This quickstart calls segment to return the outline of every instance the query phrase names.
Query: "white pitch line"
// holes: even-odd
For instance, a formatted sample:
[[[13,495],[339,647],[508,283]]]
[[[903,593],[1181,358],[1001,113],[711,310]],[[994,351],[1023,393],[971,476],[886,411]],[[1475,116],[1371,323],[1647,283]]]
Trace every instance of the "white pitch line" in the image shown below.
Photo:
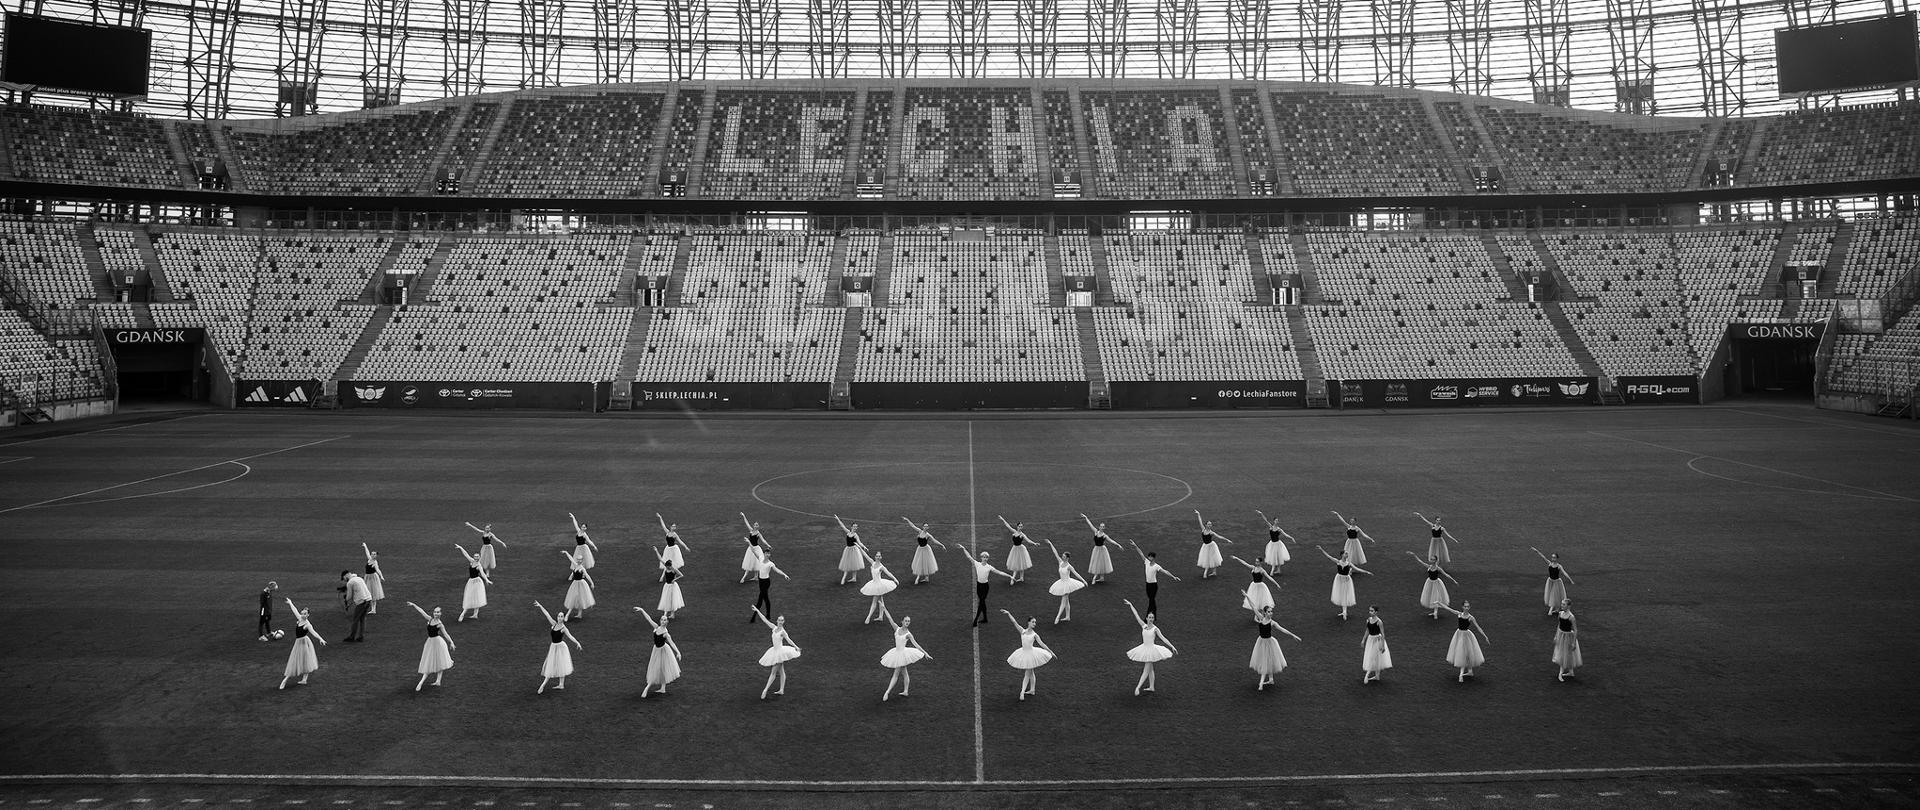
[[[101,433],[118,431],[158,424],[162,424],[189,419],[200,418],[210,414],[193,414],[171,419],[164,419],[118,426],[89,431],[36,438],[1,444],[0,448],[11,447],[59,439],[91,435]]]
[[[1593,435],[1635,443],[1670,451],[1695,456],[1688,463],[1688,468],[1699,474],[1732,482],[1774,489],[1851,497],[1866,497],[1844,492],[1827,492],[1787,487],[1779,487],[1717,475],[1692,467],[1692,463],[1701,459],[1710,459],[1807,480],[1830,486],[1860,491],[1878,496],[1875,500],[1892,500],[1915,502],[1913,498],[1764,466],[1627,437],[1592,430]]]
[[[974,783],[985,783],[984,761],[983,700],[982,695],[980,653],[980,638],[977,623],[971,626],[972,644],[972,674],[973,688],[974,752],[975,756]],[[977,552],[979,545],[976,519],[977,515],[977,493],[975,478],[973,424],[970,420],[968,424],[969,530],[969,549]]]
[[[570,787],[806,788],[970,788],[982,786],[1007,788],[1130,787],[1280,783],[1332,783],[1469,779],[1519,780],[1537,778],[1635,776],[1780,772],[1785,771],[1832,771],[1836,773],[1885,772],[1920,772],[1920,763],[1872,763],[1836,762],[1567,768],[1249,776],[972,781],[968,780],[750,780],[578,777],[453,776],[439,775],[157,773],[96,774],[0,774],[0,784],[14,783],[178,780],[188,782],[252,782],[420,785],[508,785]],[[1833,792],[1833,788],[1816,788],[1814,792]],[[493,805],[493,801],[476,801],[475,805]]]
[[[337,436],[248,456],[216,462],[189,469],[166,473],[134,481],[118,484],[24,505],[0,510],[0,514],[33,508],[120,488],[139,484],[177,475],[181,475],[231,463],[236,463],[299,449],[349,437],[350,436]]]

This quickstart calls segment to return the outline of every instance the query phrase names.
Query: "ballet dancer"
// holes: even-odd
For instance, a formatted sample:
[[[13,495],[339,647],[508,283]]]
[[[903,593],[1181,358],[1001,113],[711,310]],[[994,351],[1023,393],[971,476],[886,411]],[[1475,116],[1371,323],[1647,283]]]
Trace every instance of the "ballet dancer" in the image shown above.
[[[1113,539],[1106,533],[1104,522],[1097,525],[1083,512],[1081,516],[1093,533],[1092,546],[1087,558],[1087,584],[1098,584],[1115,571],[1108,544]]]
[[[756,576],[758,571],[758,560],[771,551],[771,544],[767,542],[758,525],[748,520],[742,511],[740,515],[748,530],[745,540],[747,545],[742,560],[741,567],[743,574],[739,583],[745,583]]]
[[[1263,550],[1263,561],[1274,575],[1278,575],[1283,565],[1291,560],[1291,554],[1287,546],[1287,542],[1298,543],[1297,539],[1284,530],[1277,521],[1270,518],[1256,508],[1257,513],[1265,524],[1269,535],[1269,539]]]
[[[439,687],[445,671],[453,666],[452,651],[457,647],[442,621],[440,608],[436,607],[431,614],[409,600],[407,605],[413,608],[426,622],[426,639],[417,668],[420,678],[414,691],[418,692],[425,685],[429,674],[433,677],[433,685]]]
[[[1025,581],[1025,572],[1032,567],[1031,554],[1026,546],[1032,542],[1023,530],[1024,523],[1011,524],[1003,517],[996,515],[1009,532],[1010,546],[1007,556],[1007,570],[1013,574],[1011,584]]]
[[[640,606],[633,609],[642,615],[652,628],[652,650],[646,672],[646,682],[640,697],[646,698],[651,690],[657,689],[660,694],[666,694],[668,684],[677,679],[681,674],[680,661],[682,654],[667,628],[668,618],[663,616],[658,622]]]
[[[801,656],[801,650],[792,640],[786,629],[784,616],[778,617],[777,621],[768,620],[755,606],[754,614],[771,632],[771,646],[759,659],[759,665],[769,668],[769,677],[760,697],[764,701],[778,678],[779,689],[772,692],[784,696],[786,680],[786,663]]]
[[[990,565],[988,552],[981,551],[976,553],[957,539],[953,545],[965,554],[972,565],[976,588],[976,609],[970,626],[988,623],[987,604],[991,576],[995,574],[1008,577],[1011,584],[1013,575]]]
[[[1155,553],[1144,551],[1136,541],[1129,541],[1144,565],[1145,589],[1148,614],[1157,615],[1157,594],[1159,587],[1158,577],[1165,576],[1175,581],[1182,581],[1175,575],[1158,564]]]
[[[1265,686],[1275,683],[1275,677],[1288,665],[1277,638],[1273,637],[1274,629],[1300,642],[1301,638],[1272,620],[1272,606],[1266,606],[1257,611],[1255,620],[1258,630],[1249,665],[1258,675],[1257,690],[1263,691]]]
[[[1090,583],[1075,569],[1070,560],[1070,552],[1060,552],[1048,538],[1046,543],[1056,558],[1058,579],[1049,588],[1049,594],[1061,597],[1054,621],[1056,625],[1063,621],[1071,621],[1070,595]]]
[[[549,624],[550,644],[541,669],[543,679],[535,694],[544,693],[549,681],[557,679],[555,690],[565,689],[565,679],[574,671],[571,654],[566,643],[571,642],[575,648],[583,651],[583,647],[567,626],[565,613],[551,614],[536,599],[535,604]]]
[[[1323,549],[1316,545],[1317,550],[1336,564],[1336,574],[1333,581],[1330,596],[1332,603],[1341,608],[1341,619],[1348,619],[1348,609],[1357,603],[1356,594],[1351,575],[1354,571],[1372,576],[1371,572],[1367,571],[1352,563],[1350,556],[1345,552],[1337,559]]]
[[[931,656],[917,642],[910,630],[911,617],[905,617],[896,623],[889,611],[884,616],[893,629],[894,646],[881,657],[881,664],[893,671],[882,698],[883,702],[888,700],[896,683],[901,683],[901,693],[903,697],[909,696],[911,681],[910,666],[922,660],[930,660]]]
[[[672,560],[661,549],[653,548],[661,569],[661,593],[656,609],[662,613],[661,620],[669,620],[675,618],[678,610],[684,609],[686,603],[678,581],[682,576]]]
[[[576,619],[584,615],[584,611],[597,604],[594,594],[595,583],[580,560],[562,550],[562,554],[568,561],[570,571],[568,588],[563,599],[563,611],[567,614],[569,619]]]
[[[1347,520],[1338,511],[1332,512],[1345,525],[1345,553],[1350,556],[1354,565],[1364,565],[1368,562],[1361,540],[1363,539],[1369,543],[1378,542],[1357,525]]]
[[[1384,626],[1374,607],[1370,605],[1363,638],[1363,685],[1370,682],[1381,680],[1384,670],[1392,667],[1392,662],[1384,631]]]
[[[776,573],[787,579],[792,579],[786,573],[775,565],[769,555],[757,555],[754,574],[758,581],[758,593],[754,604],[756,611],[762,613],[771,612],[770,593],[771,576]],[[750,615],[747,621],[750,623],[754,621],[754,617]]]
[[[328,644],[311,623],[308,611],[300,609],[287,597],[286,602],[296,618],[295,637],[279,688],[283,691],[290,678],[298,676],[300,685],[306,685],[310,674],[318,669],[319,665],[313,642],[317,640],[322,645]]]
[[[1558,626],[1554,637],[1552,660],[1559,667],[1558,680],[1563,682],[1569,677],[1573,677],[1578,666],[1582,665],[1583,658],[1577,635],[1576,620],[1570,606],[1570,599],[1562,598],[1557,611]]]
[[[857,533],[858,523],[853,524],[850,528],[837,514],[833,516],[845,536],[845,545],[838,564],[841,575],[840,586],[856,580],[860,572],[866,569],[866,548]]]
[[[1201,529],[1201,542],[1197,558],[1197,564],[1201,569],[1200,579],[1211,578],[1217,575],[1217,569],[1222,563],[1222,553],[1216,540],[1234,543],[1230,539],[1215,532],[1212,523],[1202,517],[1200,511],[1196,509],[1195,514]]]
[[[482,569],[480,556],[468,553],[461,544],[454,544],[468,563],[468,578],[463,592],[462,609],[456,621],[464,621],[469,611],[476,620],[479,616],[479,610],[487,604],[486,586],[493,584],[486,571]]]
[[[1262,608],[1270,610],[1276,605],[1271,588],[1279,588],[1279,583],[1264,569],[1235,555],[1230,555],[1231,559],[1239,563],[1249,571],[1252,578],[1244,593],[1242,607],[1254,613],[1253,619],[1258,623]]]
[[[1135,695],[1140,695],[1142,691],[1150,693],[1155,691],[1156,679],[1154,668],[1155,662],[1167,660],[1177,654],[1177,649],[1155,624],[1155,614],[1150,610],[1143,619],[1131,601],[1123,599],[1141,630],[1141,643],[1127,651],[1127,658],[1143,664],[1142,674],[1136,686]]]
[[[882,564],[880,552],[867,553],[865,547],[860,548],[870,574],[870,580],[861,586],[860,591],[871,598],[869,611],[862,624],[867,624],[884,614],[886,610],[884,600],[885,596],[897,588],[899,582],[897,577]]]
[[[1038,618],[1031,618],[1023,627],[1010,612],[1003,609],[1002,612],[1019,633],[1021,646],[1006,658],[1009,665],[1023,672],[1019,696],[1023,702],[1029,694],[1037,694],[1037,669],[1053,660],[1057,655],[1040,637],[1036,628]]]
[[[1436,559],[1430,555],[1426,560],[1420,561],[1426,566],[1426,578],[1420,597],[1420,605],[1432,610],[1431,617],[1438,620],[1440,609],[1450,604],[1450,595],[1442,577],[1458,586],[1458,581],[1441,567]],[[1405,553],[1419,561],[1419,556],[1409,551]]]
[[[370,594],[369,614],[377,613],[377,603],[385,598],[384,587],[384,572],[378,559],[378,554],[370,551],[366,543],[361,543],[365,557],[364,579]]]
[[[483,527],[477,527],[469,522],[464,524],[480,535],[480,550],[479,554],[483,570],[490,572],[498,566],[494,546],[505,547],[505,543],[491,530],[491,524],[487,524]]]
[[[1562,604],[1567,598],[1566,585],[1574,583],[1571,577],[1559,563],[1557,553],[1550,555],[1542,554],[1537,548],[1529,547],[1548,564],[1547,577],[1545,582],[1543,596],[1549,616],[1556,615],[1560,610]]]
[[[1417,511],[1413,513],[1429,526],[1430,532],[1428,556],[1435,558],[1442,563],[1451,563],[1448,542],[1461,542],[1455,537],[1441,524],[1439,514],[1430,519]]]
[[[590,569],[596,566],[595,555],[597,551],[597,545],[586,532],[587,527],[578,521],[574,514],[570,512],[569,517],[573,526],[576,546],[573,553],[582,559],[585,568]]]
[[[660,514],[656,513],[663,531],[665,547],[664,554],[673,561],[675,569],[683,571],[685,564],[683,550],[691,551],[677,532],[677,524],[668,524]]]
[[[930,546],[936,546],[943,550],[947,547],[930,532],[930,524],[923,526],[915,524],[909,519],[902,517],[916,532],[916,548],[910,566],[916,585],[928,582],[939,569],[937,557]]]
[[[1440,607],[1457,617],[1457,628],[1450,642],[1445,659],[1459,669],[1458,681],[1463,683],[1465,677],[1473,676],[1475,668],[1486,660],[1481,648],[1481,642],[1475,638],[1475,632],[1490,645],[1490,640],[1470,612],[1470,601],[1463,600],[1462,607],[1459,611],[1444,605]]]

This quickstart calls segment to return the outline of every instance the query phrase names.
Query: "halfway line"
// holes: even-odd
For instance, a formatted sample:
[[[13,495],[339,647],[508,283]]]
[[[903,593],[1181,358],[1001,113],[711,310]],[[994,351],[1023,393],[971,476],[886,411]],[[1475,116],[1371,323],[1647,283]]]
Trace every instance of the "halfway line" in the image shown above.
[[[349,437],[350,436],[338,436],[247,456],[216,462],[185,470],[181,470],[148,477],[143,479],[108,486],[34,503],[4,509],[0,509],[0,514],[43,506],[128,486],[135,485],[173,476],[199,471],[226,464],[236,463],[299,449]]]
[[[975,783],[984,783],[984,745],[980,656],[980,639],[977,623],[971,628],[972,640],[974,711],[974,723]],[[969,420],[968,427],[969,524],[970,540],[969,548],[977,553],[979,544],[977,533],[977,492],[975,484],[975,474],[973,432],[973,423]]]

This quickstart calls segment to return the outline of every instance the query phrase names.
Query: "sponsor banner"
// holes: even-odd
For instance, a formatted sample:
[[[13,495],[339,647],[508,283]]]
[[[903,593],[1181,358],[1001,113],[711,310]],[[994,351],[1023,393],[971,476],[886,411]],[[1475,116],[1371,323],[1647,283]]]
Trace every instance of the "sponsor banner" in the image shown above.
[[[1598,403],[1596,380],[1590,377],[1552,377],[1548,378],[1493,378],[1405,380],[1349,380],[1329,383],[1331,395],[1338,397],[1338,407],[1354,408],[1514,406],[1591,404]]]
[[[588,410],[604,403],[604,395],[595,384],[585,382],[461,382],[388,381],[353,380],[340,382],[339,402],[345,407],[489,409],[512,408],[531,409]]]
[[[243,380],[237,382],[235,386],[235,403],[237,407],[310,407],[315,398],[321,394],[321,383],[316,380],[297,381],[289,380]]]
[[[1627,404],[1700,404],[1701,394],[1697,378],[1690,376],[1636,376],[1615,378],[1617,389]]]
[[[1730,323],[1727,332],[1729,338],[1743,340],[1789,340],[1793,341],[1810,340],[1818,341],[1823,335],[1825,322],[1810,323],[1776,324],[1742,323]]]
[[[831,383],[823,382],[799,383],[653,383],[635,382],[631,387],[632,408],[636,410],[721,410],[744,409],[768,410],[825,409]]]
[[[1086,409],[1088,401],[1088,383],[1084,381],[1059,381],[1052,382],[900,383],[850,383],[850,391],[855,409],[946,410],[963,409]]]
[[[140,345],[184,345],[201,343],[204,338],[204,328],[153,329],[108,329],[104,331],[110,344],[127,346]]]
[[[1299,408],[1305,405],[1305,382],[1300,380],[1281,381],[1116,381],[1109,384],[1112,406],[1119,409],[1164,408]]]

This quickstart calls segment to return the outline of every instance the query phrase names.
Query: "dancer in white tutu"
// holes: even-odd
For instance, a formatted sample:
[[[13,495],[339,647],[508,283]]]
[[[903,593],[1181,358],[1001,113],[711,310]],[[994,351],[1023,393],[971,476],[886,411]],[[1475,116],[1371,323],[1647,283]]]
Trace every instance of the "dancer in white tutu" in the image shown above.
[[[654,548],[661,572],[661,593],[656,608],[662,615],[662,620],[669,620],[676,617],[678,611],[684,608],[686,604],[679,581],[682,575],[671,559],[667,557],[661,549]]]
[[[1368,562],[1361,539],[1371,543],[1378,542],[1357,525],[1348,520],[1337,511],[1332,512],[1345,526],[1344,552],[1351,557],[1353,565],[1364,565]]]
[[[1255,621],[1258,633],[1252,652],[1249,665],[1258,674],[1257,689],[1263,691],[1265,686],[1275,683],[1275,678],[1288,664],[1278,641],[1272,634],[1276,630],[1299,641],[1300,637],[1273,621],[1271,605],[1257,611]]]
[[[1438,563],[1451,563],[1448,543],[1453,542],[1461,542],[1455,537],[1441,524],[1439,515],[1429,519],[1418,511],[1413,513],[1429,526],[1430,532],[1428,556],[1437,559]]]
[[[784,615],[770,621],[756,606],[753,610],[754,614],[771,632],[770,648],[757,660],[761,666],[769,668],[769,677],[760,697],[764,701],[778,678],[779,687],[773,694],[784,695],[787,676],[785,663],[801,656],[801,650],[792,640],[786,629]]]
[[[596,566],[597,545],[588,534],[586,525],[578,521],[574,514],[570,512],[569,517],[574,529],[575,546],[573,553],[582,560],[585,568],[590,569]]]
[[[1129,541],[1143,563],[1145,583],[1145,592],[1147,599],[1147,613],[1157,615],[1157,594],[1159,586],[1158,578],[1163,575],[1177,582],[1181,579],[1157,563],[1156,553],[1144,551],[1137,541]]]
[[[1026,571],[1032,567],[1032,560],[1028,545],[1032,542],[1023,529],[1024,524],[1011,524],[1003,517],[996,515],[1009,532],[1010,544],[1006,562],[1007,570],[1013,575],[1010,584],[1024,581]]]
[[[1554,638],[1552,660],[1559,667],[1558,680],[1563,681],[1575,675],[1575,670],[1584,662],[1577,635],[1577,627],[1575,617],[1570,606],[1570,599],[1562,599],[1556,612],[1558,625]]]
[[[1458,581],[1441,567],[1436,559],[1430,556],[1422,562],[1426,568],[1426,576],[1420,597],[1420,605],[1430,609],[1432,618],[1438,619],[1440,610],[1450,604],[1450,594],[1442,577],[1458,586]],[[1419,560],[1419,556],[1410,552],[1405,552]]]
[[[850,527],[836,515],[833,516],[845,536],[845,545],[837,565],[842,575],[839,584],[843,585],[857,579],[860,572],[867,568],[866,549],[857,532],[858,524],[854,524]]]
[[[482,570],[490,572],[497,567],[497,559],[494,546],[506,547],[506,544],[491,530],[491,523],[479,528],[469,522],[464,524],[480,535],[480,550],[479,554]]]
[[[1089,584],[1086,580],[1072,565],[1069,552],[1060,552],[1049,538],[1046,543],[1056,558],[1058,578],[1049,588],[1049,593],[1060,597],[1060,603],[1056,613],[1054,624],[1058,624],[1062,621],[1071,621],[1070,595]]]
[[[866,553],[865,547],[860,548],[870,576],[869,581],[863,584],[860,589],[861,593],[871,598],[869,610],[863,624],[869,623],[885,614],[885,596],[895,590],[899,583],[897,578],[881,561],[880,552]]]
[[[320,667],[313,644],[316,640],[322,645],[328,644],[312,625],[308,611],[300,609],[288,598],[286,602],[296,618],[295,637],[279,688],[283,690],[291,678],[298,677],[300,686],[307,684],[309,675]]]
[[[930,523],[925,526],[915,524],[909,519],[902,517],[916,532],[916,547],[910,566],[916,585],[928,582],[939,569],[937,558],[932,547],[937,547],[943,550],[947,547],[930,532]]]
[[[1023,672],[1019,696],[1023,702],[1028,695],[1037,694],[1037,669],[1053,660],[1057,655],[1040,637],[1036,628],[1038,618],[1032,618],[1023,627],[1010,611],[1002,610],[1019,634],[1021,647],[1008,656],[1007,661],[1009,665]]]
[[[1201,569],[1201,579],[1217,576],[1217,570],[1223,561],[1223,553],[1216,541],[1223,541],[1231,544],[1233,541],[1215,532],[1212,523],[1203,518],[1198,510],[1194,510],[1201,529],[1201,541],[1197,557],[1197,564]]]
[[[565,688],[565,679],[575,671],[571,653],[566,647],[570,641],[576,649],[584,649],[567,626],[564,613],[550,614],[537,599],[534,603],[548,623],[550,632],[550,644],[541,669],[543,680],[535,693],[544,693],[549,681],[557,681],[554,686],[556,690]]]
[[[1330,600],[1342,609],[1340,615],[1343,620],[1348,618],[1348,609],[1358,603],[1351,574],[1357,572],[1371,576],[1371,572],[1365,570],[1353,564],[1346,552],[1336,559],[1322,548],[1315,546],[1318,551],[1336,564],[1336,573],[1331,587]]]
[[[922,660],[930,660],[931,656],[917,642],[910,630],[911,617],[906,617],[896,622],[889,612],[883,615],[893,629],[894,646],[881,657],[881,664],[893,671],[883,695],[883,702],[888,700],[896,683],[901,684],[901,693],[903,697],[909,696],[911,681],[910,666]]]
[[[680,662],[682,655],[667,628],[668,619],[663,616],[658,622],[643,608],[636,606],[634,610],[642,614],[651,627],[652,648],[646,672],[646,682],[640,697],[646,698],[650,691],[657,689],[660,694],[666,694],[668,684],[678,679],[681,673]]]
[[[377,603],[385,598],[384,587],[385,575],[378,558],[378,554],[370,551],[366,543],[361,543],[365,557],[365,573],[363,577],[370,593],[371,598],[368,613],[377,613]]]
[[[1287,546],[1288,542],[1298,542],[1275,521],[1256,508],[1257,513],[1265,524],[1270,537],[1263,550],[1263,561],[1272,574],[1278,575],[1283,565],[1291,560],[1291,554]]]
[[[592,607],[597,603],[594,594],[595,583],[579,559],[563,551],[563,555],[568,561],[570,573],[568,578],[569,584],[563,600],[563,610],[570,619],[584,615],[584,611]]]
[[[1155,614],[1149,611],[1143,619],[1130,600],[1123,599],[1141,630],[1141,643],[1127,651],[1127,658],[1143,664],[1143,670],[1135,691],[1136,697],[1143,692],[1155,692],[1156,678],[1154,663],[1172,658],[1177,653],[1177,649],[1155,624]]]
[[[1547,607],[1549,617],[1559,612],[1562,604],[1567,598],[1566,585],[1573,583],[1570,574],[1559,564],[1557,553],[1550,555],[1543,554],[1536,548],[1529,547],[1549,565],[1543,592],[1543,599]]]
[[[1374,607],[1370,606],[1363,636],[1363,684],[1380,680],[1385,669],[1392,668],[1392,662],[1384,631],[1384,626]]]
[[[1458,681],[1463,683],[1465,677],[1473,676],[1475,668],[1486,661],[1480,642],[1475,636],[1476,632],[1490,644],[1490,640],[1470,612],[1471,602],[1464,599],[1460,610],[1445,606],[1441,607],[1457,617],[1457,628],[1450,641],[1446,656],[1447,661],[1459,669]]]
[[[487,604],[486,586],[493,584],[487,573],[482,567],[480,557],[468,552],[456,542],[456,547],[468,563],[468,576],[463,593],[462,608],[456,621],[464,621],[470,612],[473,618],[478,618],[480,609]]]
[[[1272,588],[1278,588],[1279,584],[1264,569],[1233,554],[1230,558],[1239,563],[1249,571],[1251,579],[1243,595],[1242,607],[1253,612],[1256,623],[1263,609],[1271,610],[1275,605]]]
[[[1093,533],[1091,549],[1088,554],[1086,571],[1088,584],[1097,584],[1113,573],[1114,568],[1109,546],[1113,539],[1106,533],[1104,523],[1096,524],[1083,512],[1081,515]]]
[[[676,570],[683,570],[686,564],[683,550],[690,551],[677,531],[677,524],[668,524],[660,514],[656,513],[664,534],[664,555],[673,561]]]
[[[429,676],[433,676],[433,686],[440,686],[444,672],[453,666],[452,652],[456,646],[442,621],[440,608],[436,607],[431,614],[409,600],[406,604],[416,610],[427,623],[425,641],[417,668],[420,678],[415,691],[420,691]]]
[[[757,576],[759,559],[770,553],[771,548],[760,529],[759,525],[749,521],[743,512],[739,514],[749,530],[745,539],[746,545],[740,567],[743,572],[740,582],[745,583]]]

